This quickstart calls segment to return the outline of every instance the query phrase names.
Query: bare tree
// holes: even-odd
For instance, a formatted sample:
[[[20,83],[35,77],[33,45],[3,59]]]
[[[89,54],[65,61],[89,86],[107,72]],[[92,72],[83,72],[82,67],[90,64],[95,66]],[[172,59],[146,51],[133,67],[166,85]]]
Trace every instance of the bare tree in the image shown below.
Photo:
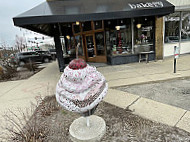
[[[26,45],[26,41],[24,37],[16,35],[15,41],[15,45],[16,49],[20,52],[24,50],[27,46]]]

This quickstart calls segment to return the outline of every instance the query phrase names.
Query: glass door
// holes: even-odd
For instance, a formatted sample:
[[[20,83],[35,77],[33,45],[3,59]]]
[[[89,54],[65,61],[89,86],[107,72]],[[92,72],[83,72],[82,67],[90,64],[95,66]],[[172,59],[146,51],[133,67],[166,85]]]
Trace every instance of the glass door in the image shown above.
[[[94,62],[96,61],[95,56],[96,58],[96,54],[94,40],[94,35],[92,34],[88,34],[90,35],[85,35],[85,43],[86,49],[87,61]]]

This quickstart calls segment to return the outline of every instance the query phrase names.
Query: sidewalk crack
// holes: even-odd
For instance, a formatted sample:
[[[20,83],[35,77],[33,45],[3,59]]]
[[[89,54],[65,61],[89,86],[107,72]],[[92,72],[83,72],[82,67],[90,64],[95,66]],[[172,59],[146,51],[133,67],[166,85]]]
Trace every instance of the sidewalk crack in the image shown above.
[[[129,110],[130,105],[131,106],[138,101],[141,97],[140,95],[138,98],[125,108],[128,110]]]
[[[175,128],[177,125],[185,115],[187,113],[187,109],[185,112],[178,121],[174,126]]]

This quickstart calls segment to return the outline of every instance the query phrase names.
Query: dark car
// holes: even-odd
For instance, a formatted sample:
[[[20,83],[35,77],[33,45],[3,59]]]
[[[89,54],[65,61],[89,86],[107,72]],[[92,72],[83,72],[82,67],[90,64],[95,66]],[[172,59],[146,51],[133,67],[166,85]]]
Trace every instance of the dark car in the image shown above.
[[[57,58],[56,51],[53,47],[52,49],[49,49],[49,53],[51,54],[53,60],[55,60]]]
[[[53,59],[52,58],[50,54],[48,52],[44,51],[39,51],[41,52],[35,51],[31,51],[29,52],[25,52],[17,53],[17,54],[16,56],[18,65],[22,66],[27,63],[32,62],[42,62],[46,63],[51,62],[49,61]]]

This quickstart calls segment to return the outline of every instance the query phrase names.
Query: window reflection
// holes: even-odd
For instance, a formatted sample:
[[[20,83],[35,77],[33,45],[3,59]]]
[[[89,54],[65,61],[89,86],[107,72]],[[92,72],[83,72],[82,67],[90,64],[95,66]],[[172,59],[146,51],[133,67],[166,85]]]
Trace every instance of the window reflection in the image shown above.
[[[68,44],[67,42],[68,46],[67,44],[68,50],[68,54],[72,56],[75,56],[76,52],[75,54],[75,46],[74,41],[74,37],[69,37],[68,40]]]
[[[93,35],[88,35],[90,36],[86,36],[86,43],[87,49],[88,57],[95,57],[94,50],[94,46]]]
[[[83,31],[88,31],[92,30],[91,23],[91,21],[86,22],[82,23]]]
[[[153,29],[154,21],[153,23],[154,19],[153,17],[144,17],[140,18],[135,18],[134,25],[134,53],[137,54],[140,52],[147,52],[155,50],[153,48],[154,31]]]
[[[179,35],[180,19],[180,12],[176,12],[167,16],[165,16],[165,43],[168,43],[179,42]],[[190,12],[182,12],[182,18],[181,16],[182,22],[181,37],[181,41],[190,41]]]
[[[78,25],[74,24],[73,27],[74,27],[74,31],[75,33],[79,33],[80,31],[80,25]]]
[[[129,19],[119,19],[121,20],[117,20],[105,21],[106,34],[106,38],[107,54],[117,55],[121,54],[131,54],[132,52],[132,43],[131,24],[131,20]],[[116,26],[119,26],[119,29],[117,30],[116,31]]]
[[[165,17],[165,43],[178,42],[179,40],[179,29],[180,17],[180,13],[178,12],[171,14]]]
[[[181,40],[184,41],[189,41],[190,39],[190,12],[183,12],[182,21],[182,31]]]
[[[100,29],[102,29],[102,21],[95,21],[94,24],[95,30]]]
[[[84,55],[83,50],[82,44],[83,46],[82,42],[82,38],[81,35],[77,35],[79,36],[75,36],[75,45],[77,48],[77,44],[80,43],[80,45],[78,49],[78,54],[79,56],[83,56]]]
[[[99,32],[101,33],[95,33],[96,47],[97,56],[98,55],[105,55],[104,42],[104,32]]]

